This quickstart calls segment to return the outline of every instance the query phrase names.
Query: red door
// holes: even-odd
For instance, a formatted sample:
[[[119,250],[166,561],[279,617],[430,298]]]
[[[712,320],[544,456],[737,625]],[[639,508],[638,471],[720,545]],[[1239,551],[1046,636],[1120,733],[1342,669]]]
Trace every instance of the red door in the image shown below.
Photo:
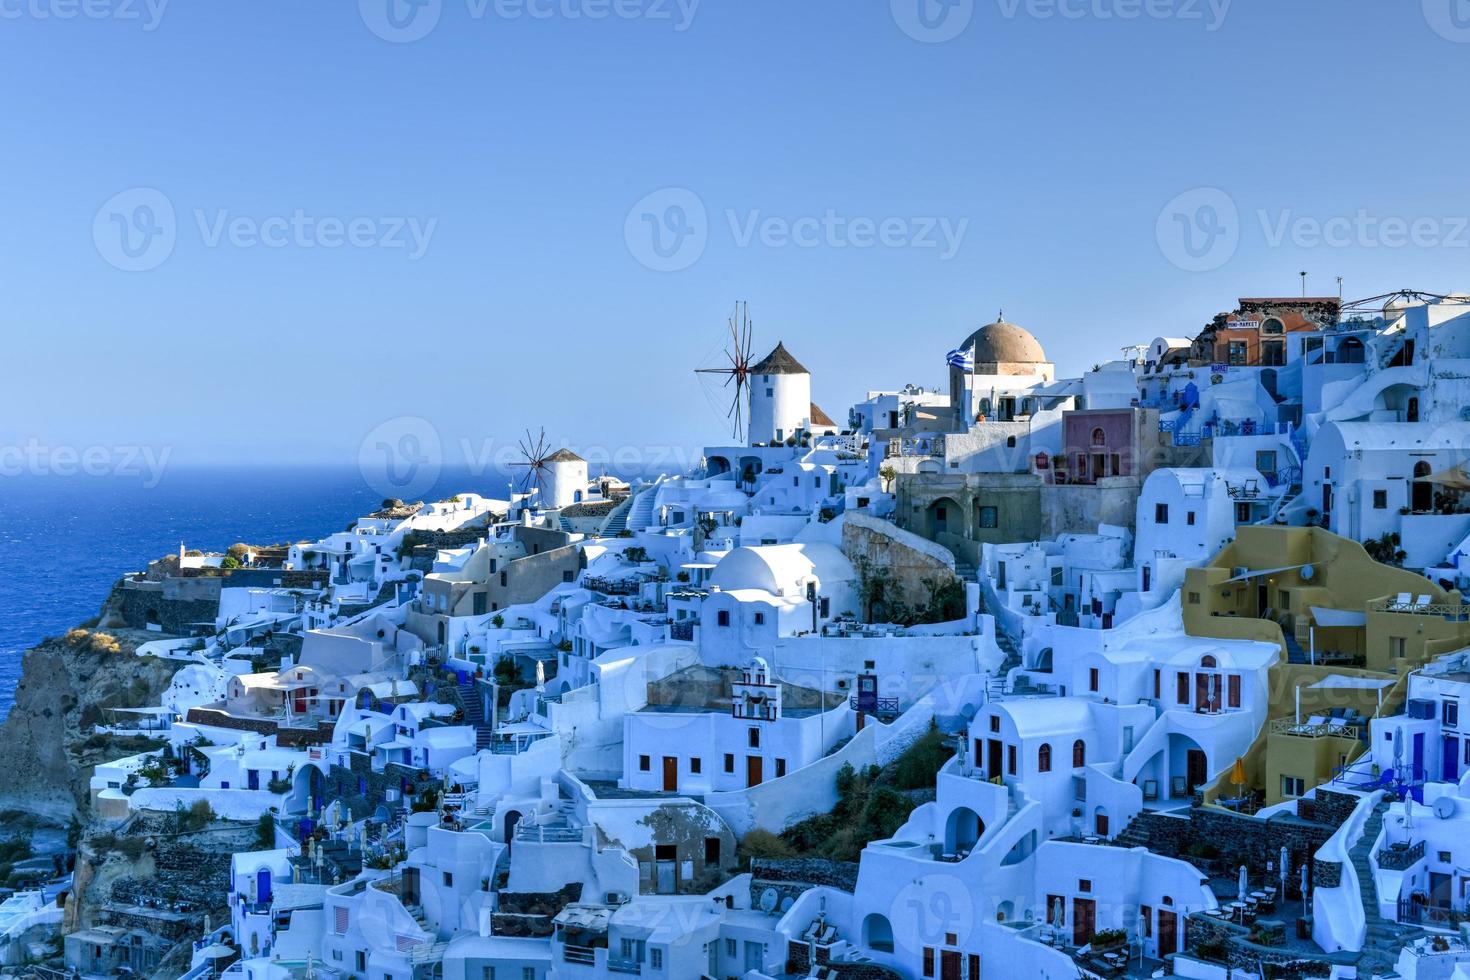
[[[759,756],[747,756],[747,787],[753,787],[759,785],[763,779],[763,759]]]
[[[1091,899],[1075,898],[1073,902],[1073,944],[1078,947],[1088,944],[1095,932],[1095,901]]]
[[[1177,951],[1177,923],[1176,912],[1160,909],[1158,913],[1158,948],[1159,958],[1162,959]]]
[[[961,954],[958,950],[941,950],[940,959],[940,980],[962,980],[961,973]]]
[[[1095,832],[1096,836],[1105,838],[1109,836],[1109,818],[1107,814],[1100,812],[1095,816]]]
[[[677,781],[678,761],[677,757],[663,757],[663,791],[668,792],[677,792]]]

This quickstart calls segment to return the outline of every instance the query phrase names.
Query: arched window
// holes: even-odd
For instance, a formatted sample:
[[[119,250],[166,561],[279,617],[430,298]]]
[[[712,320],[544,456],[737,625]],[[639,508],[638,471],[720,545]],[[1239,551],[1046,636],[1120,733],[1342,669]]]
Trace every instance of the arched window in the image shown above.
[[[1217,659],[1211,655],[1207,655],[1202,658],[1201,663],[1201,668],[1215,668],[1217,665]]]
[[[1052,755],[1051,746],[1047,743],[1043,743],[1038,750],[1038,771],[1043,773],[1051,771]]]
[[[1086,752],[1084,740],[1079,739],[1074,742],[1072,753],[1073,757],[1072,762],[1073,768],[1078,768],[1083,767],[1086,763]]]
[[[1101,427],[1097,427],[1092,430],[1091,439],[1092,446],[1104,446],[1106,443],[1106,437],[1104,431]]]
[[[1417,478],[1430,475],[1431,471],[1431,467],[1428,462],[1421,460],[1414,465],[1414,477]]]

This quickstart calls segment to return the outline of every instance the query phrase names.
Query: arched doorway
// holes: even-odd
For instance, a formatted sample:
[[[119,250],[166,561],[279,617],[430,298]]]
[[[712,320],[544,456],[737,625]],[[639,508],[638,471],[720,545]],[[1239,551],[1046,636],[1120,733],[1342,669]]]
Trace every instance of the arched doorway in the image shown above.
[[[1105,806],[1099,805],[1093,811],[1093,833],[1098,837],[1109,838],[1111,834],[1110,816]]]
[[[983,832],[984,826],[975,810],[961,806],[952,811],[947,819],[944,846],[945,854],[958,855],[967,853],[974,848]]]
[[[521,820],[522,814],[517,810],[511,810],[506,813],[503,823],[504,833],[504,841],[509,851],[512,846],[517,826]]]
[[[893,933],[891,924],[886,917],[878,913],[871,913],[864,918],[862,929],[862,937],[863,945],[875,951],[892,953],[894,949]]]
[[[940,534],[952,534],[964,536],[965,532],[964,510],[958,502],[948,497],[941,497],[929,505],[926,512],[928,535],[931,539],[937,539]]]
[[[1411,509],[1417,513],[1425,513],[1433,510],[1433,484],[1427,478],[1431,473],[1431,466],[1427,461],[1421,460],[1415,463],[1413,472],[1414,478],[1411,489]]]

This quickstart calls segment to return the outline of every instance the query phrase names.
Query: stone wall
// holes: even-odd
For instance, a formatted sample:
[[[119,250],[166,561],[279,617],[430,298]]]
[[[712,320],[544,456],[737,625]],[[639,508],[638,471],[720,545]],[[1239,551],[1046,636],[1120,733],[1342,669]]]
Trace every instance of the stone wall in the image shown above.
[[[915,609],[923,609],[930,604],[932,596],[926,580],[941,586],[956,581],[955,558],[948,550],[937,544],[887,522],[858,512],[850,512],[844,518],[842,532],[842,550],[865,578],[880,574],[889,583],[884,597]],[[867,618],[870,610],[855,610]]]
[[[166,635],[191,636],[197,623],[214,622],[218,614],[220,578],[188,580],[207,584],[199,590],[170,588],[168,582],[144,582],[125,580],[117,586],[108,602],[106,613],[114,622],[119,620],[128,627],[141,630],[157,624]]]
[[[1186,818],[1146,811],[1137,818],[1137,827],[1147,835],[1148,845],[1154,852],[1204,865],[1216,861],[1228,864],[1244,860],[1257,876],[1263,874],[1268,863],[1275,864],[1284,845],[1289,851],[1293,871],[1331,837],[1351,807],[1336,798],[1344,794],[1328,794],[1330,798],[1321,802],[1312,813],[1318,820],[1307,820],[1289,815],[1279,815],[1267,821],[1212,808],[1194,808]],[[1201,859],[1192,855],[1192,851],[1203,846],[1213,847],[1219,858]],[[1233,868],[1221,867],[1221,873],[1233,873]]]

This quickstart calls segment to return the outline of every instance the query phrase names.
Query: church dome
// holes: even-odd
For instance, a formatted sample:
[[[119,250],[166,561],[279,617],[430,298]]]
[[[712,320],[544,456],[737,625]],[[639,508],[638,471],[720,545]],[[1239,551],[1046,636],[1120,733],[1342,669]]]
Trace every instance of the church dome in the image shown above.
[[[973,347],[975,363],[1048,363],[1046,355],[1041,345],[1029,331],[1013,323],[997,320],[978,329],[965,342],[964,348]]]

